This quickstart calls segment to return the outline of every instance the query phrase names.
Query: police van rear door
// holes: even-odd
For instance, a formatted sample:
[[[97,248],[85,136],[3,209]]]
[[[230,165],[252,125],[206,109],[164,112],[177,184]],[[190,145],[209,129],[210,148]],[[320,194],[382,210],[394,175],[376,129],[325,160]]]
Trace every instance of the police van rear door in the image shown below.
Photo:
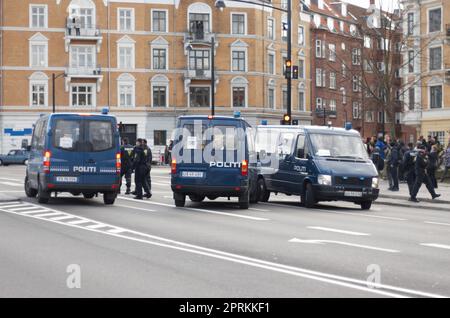
[[[83,171],[84,179],[84,184],[89,185],[107,185],[111,186],[117,183],[117,178],[118,174],[116,165],[117,163],[117,155],[119,152],[119,146],[117,129],[114,117],[99,116],[90,116],[85,118],[85,132],[86,148],[84,154],[84,164],[85,170]]]

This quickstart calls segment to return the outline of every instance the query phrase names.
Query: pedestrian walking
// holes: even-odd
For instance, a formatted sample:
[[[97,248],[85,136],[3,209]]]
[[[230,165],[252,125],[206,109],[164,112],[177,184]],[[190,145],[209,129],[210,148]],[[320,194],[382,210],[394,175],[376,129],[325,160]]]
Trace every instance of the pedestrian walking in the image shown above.
[[[429,158],[428,166],[427,168],[427,172],[430,178],[430,180],[432,184],[435,189],[439,187],[438,186],[436,178],[436,171],[438,167],[438,152],[436,144],[432,144],[431,150],[428,156]]]
[[[444,181],[447,176],[448,171],[449,173],[450,167],[450,142],[449,142],[445,151],[444,156],[443,154],[444,159],[444,163],[445,169],[440,181],[440,182],[444,182]]]
[[[139,200],[143,200],[143,188],[147,195],[149,194],[149,190],[145,181],[145,176],[146,178],[148,168],[147,167],[147,152],[144,146],[142,138],[139,138],[134,149],[134,163],[133,163],[135,174],[135,184],[136,188],[135,193],[135,199]]]
[[[152,195],[151,188],[152,190],[151,181],[151,171],[153,158],[151,149],[150,148],[147,143],[147,139],[143,139],[144,151],[146,156],[146,160],[147,172],[145,176],[145,181],[147,188],[145,197],[146,195],[146,197],[151,199]]]
[[[121,152],[121,184],[124,176],[125,176],[126,184],[126,190],[125,194],[128,195],[131,193],[131,180],[133,168],[133,146],[129,144],[129,140],[126,136],[122,139]]]
[[[396,142],[392,141],[390,145],[390,154],[388,160],[388,177],[390,178],[389,183],[390,187],[389,188],[390,191],[399,191],[399,181],[398,174],[400,158],[399,150],[399,146]]]
[[[417,154],[415,162],[415,171],[416,177],[412,193],[409,201],[415,202],[419,202],[417,195],[423,183],[425,184],[427,188],[433,199],[440,197],[440,194],[436,193],[434,188],[428,175],[427,176],[428,157],[426,151],[426,146],[421,145]]]
[[[404,153],[402,161],[402,165],[404,170],[405,175],[410,197],[411,197],[414,184],[415,180],[415,168],[414,161],[417,154],[417,151],[412,147],[414,147],[412,143],[408,143],[408,150]]]
[[[375,147],[374,150],[371,155],[371,160],[375,166],[379,176],[384,167],[384,161],[381,156],[380,152],[381,152],[379,147]]]

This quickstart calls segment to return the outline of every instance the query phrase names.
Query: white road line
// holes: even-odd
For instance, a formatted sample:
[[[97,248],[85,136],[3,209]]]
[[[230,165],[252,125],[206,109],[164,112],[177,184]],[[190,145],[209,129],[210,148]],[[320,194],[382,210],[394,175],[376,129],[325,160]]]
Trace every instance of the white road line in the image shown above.
[[[18,182],[22,182],[23,180],[11,178],[0,177],[0,180],[14,181]]]
[[[48,218],[55,221],[59,221],[69,219],[75,218],[75,216],[65,215],[67,216],[63,216],[51,218]]]
[[[24,207],[18,208],[9,209],[9,210],[14,212],[23,211],[34,209],[36,209],[36,207],[29,205],[24,204]]]
[[[117,234],[122,233],[127,231],[124,229],[119,228],[115,228],[115,229],[108,230],[107,232]]]
[[[269,219],[236,214],[224,212],[216,211],[209,210],[196,208],[185,207],[179,209],[189,210],[197,212],[209,213],[234,217],[247,219],[259,221],[269,221]],[[149,204],[175,208],[175,206],[171,204],[167,204],[153,201],[137,201],[139,203]],[[121,196],[119,196],[118,199],[126,200],[136,202],[134,199],[128,198]]]
[[[441,225],[446,226],[450,226],[450,223],[433,222],[431,222],[433,221],[425,221],[424,223],[428,224]]]
[[[131,234],[138,235],[147,239],[141,239],[134,237],[89,228],[64,222],[56,221],[49,219],[35,218],[39,220],[76,228],[83,230],[116,237],[155,246],[163,247],[194,254],[206,256],[213,258],[246,265],[253,267],[260,268],[289,275],[299,277],[306,278],[366,292],[385,296],[402,298],[410,295],[441,298],[448,297],[441,295],[388,285],[378,284],[376,288],[367,288],[367,281],[305,269],[262,260],[203,247],[147,234],[130,230],[126,230]],[[30,215],[24,215],[16,212],[12,212],[5,210],[6,213],[14,214],[32,218],[34,217]],[[93,220],[85,220],[88,222],[98,222]],[[155,242],[156,239],[161,242]]]
[[[5,205],[18,204],[22,202],[19,201],[9,201],[5,202],[0,202],[0,207],[7,206]]]
[[[450,246],[448,245],[433,243],[421,243],[420,245],[429,247],[433,247],[443,249],[449,249],[450,251]]]
[[[64,213],[56,212],[49,212],[51,213],[47,213],[41,214],[33,215],[33,217],[40,217],[38,218],[42,217],[53,216],[61,215]],[[46,212],[48,212],[47,210]]]
[[[87,228],[92,229],[97,229],[107,227],[109,226],[105,224],[95,224],[93,225],[87,226]]]
[[[172,184],[170,183],[164,183],[156,182],[152,182],[152,185],[166,186],[170,186]]]
[[[85,223],[88,223],[92,221],[85,219],[81,219],[83,220],[79,220],[67,222],[67,224],[77,225]]]
[[[138,210],[150,212],[157,212],[156,210],[141,208],[132,206],[124,205],[115,204],[114,206],[119,207],[121,207],[125,208]]]
[[[11,186],[18,187],[23,187],[23,184],[16,183],[10,182],[1,182],[0,180],[0,184]]]
[[[400,251],[392,249],[383,248],[365,245],[351,243],[339,241],[329,240],[303,240],[295,238],[292,239],[288,242],[295,243],[318,244],[322,244],[325,243],[341,245],[355,247],[372,250],[381,251],[391,253],[400,253]]]
[[[24,205],[21,203],[19,204],[14,204],[4,205],[0,206],[0,208],[5,209],[7,209],[15,207],[21,207]]]
[[[249,208],[249,210],[251,210],[261,212],[272,212],[269,210],[262,209],[256,208]]]
[[[306,228],[311,229],[325,231],[331,232],[344,234],[356,236],[370,236],[370,234],[350,231],[343,230],[330,228],[317,226],[309,226]]]
[[[39,207],[34,207],[38,210],[28,211],[22,212],[18,212],[18,213],[27,215],[29,214],[42,213],[47,212],[50,210],[40,208],[42,209],[37,208]]]

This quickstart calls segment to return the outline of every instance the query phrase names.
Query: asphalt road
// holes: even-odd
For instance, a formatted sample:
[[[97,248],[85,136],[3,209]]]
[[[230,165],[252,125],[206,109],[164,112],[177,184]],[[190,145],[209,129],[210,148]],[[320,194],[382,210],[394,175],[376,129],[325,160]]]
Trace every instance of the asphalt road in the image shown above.
[[[0,297],[427,297],[450,296],[450,212],[399,207],[377,204],[369,211],[361,211],[358,206],[346,203],[319,204],[316,209],[308,209],[298,206],[298,197],[272,196],[270,203],[253,205],[248,211],[239,210],[236,200],[219,199],[198,204],[188,202],[186,208],[174,208],[168,169],[155,168],[152,172],[153,186],[153,199],[135,202],[130,196],[120,196],[114,206],[104,206],[101,197],[89,200],[62,194],[45,206],[25,197],[23,190],[24,166],[0,167],[0,193],[16,196],[18,201],[0,204]]]

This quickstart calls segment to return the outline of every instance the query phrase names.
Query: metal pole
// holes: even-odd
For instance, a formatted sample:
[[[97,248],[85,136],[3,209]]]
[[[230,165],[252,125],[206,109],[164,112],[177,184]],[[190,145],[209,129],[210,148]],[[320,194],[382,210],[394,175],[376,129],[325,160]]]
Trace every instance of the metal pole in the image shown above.
[[[290,62],[291,60],[291,65],[293,65],[292,60],[292,0],[288,0],[287,3],[288,7],[287,11],[288,17],[287,16],[288,22],[288,26],[287,35],[288,39],[287,48],[287,58]],[[291,109],[292,101],[292,89],[291,85],[292,79],[292,74],[288,77],[287,82],[287,114],[290,118],[289,125],[293,124],[292,123],[292,107]]]
[[[215,114],[215,55],[214,57],[215,49],[215,40],[214,36],[212,36],[211,43],[211,115],[214,116]]]
[[[56,77],[55,73],[52,73],[52,112],[55,113],[56,111],[56,103],[55,98],[56,100],[55,87],[55,83]]]

